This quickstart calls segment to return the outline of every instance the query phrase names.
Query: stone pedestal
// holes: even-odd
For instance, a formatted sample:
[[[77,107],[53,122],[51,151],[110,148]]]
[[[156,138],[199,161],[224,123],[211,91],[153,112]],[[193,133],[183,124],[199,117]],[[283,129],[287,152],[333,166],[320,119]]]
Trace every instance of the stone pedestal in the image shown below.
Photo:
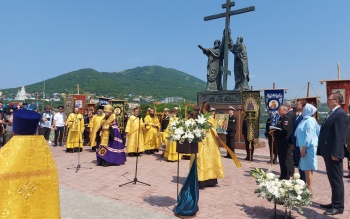
[[[245,145],[244,138],[242,134],[242,126],[244,118],[244,109],[242,101],[242,95],[243,91],[226,90],[228,91],[205,91],[197,93],[197,108],[194,109],[199,112],[199,107],[202,101],[208,101],[210,104],[210,106],[216,109],[216,114],[228,114],[229,106],[233,106],[236,110],[234,113],[235,117],[236,115],[237,121],[235,139],[235,149],[245,149]],[[226,135],[222,133],[218,133],[219,137],[226,143]],[[255,145],[255,148],[265,147],[265,142],[259,142],[259,145]],[[257,138],[256,142],[259,140]]]

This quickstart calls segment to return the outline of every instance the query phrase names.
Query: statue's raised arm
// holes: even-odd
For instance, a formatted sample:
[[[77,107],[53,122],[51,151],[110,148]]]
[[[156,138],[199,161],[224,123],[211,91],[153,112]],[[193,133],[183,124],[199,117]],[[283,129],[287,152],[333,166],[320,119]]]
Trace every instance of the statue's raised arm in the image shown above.
[[[207,67],[207,86],[206,90],[209,91],[218,91],[217,80],[220,74],[220,67],[219,63],[221,54],[220,51],[220,44],[221,44],[220,40],[215,40],[213,48],[207,48],[209,49],[204,48],[200,45],[198,45],[198,46],[208,58]]]

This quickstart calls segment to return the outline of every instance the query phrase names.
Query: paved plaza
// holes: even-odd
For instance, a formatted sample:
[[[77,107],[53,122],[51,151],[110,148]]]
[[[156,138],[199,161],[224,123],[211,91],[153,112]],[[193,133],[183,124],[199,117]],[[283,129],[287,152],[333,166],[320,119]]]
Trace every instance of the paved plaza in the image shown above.
[[[148,186],[141,183],[136,184],[131,183],[121,187],[119,185],[132,181],[135,176],[135,164],[136,158],[127,158],[126,164],[121,166],[101,167],[96,165],[96,158],[95,153],[90,152],[90,147],[84,146],[84,150],[80,155],[80,163],[82,168],[76,173],[75,167],[78,163],[78,153],[65,153],[65,147],[50,147],[56,161],[59,173],[61,206],[61,213],[62,219],[119,218],[141,219],[145,218],[162,219],[175,218],[172,210],[176,204],[177,182],[177,162],[168,162],[160,156],[162,151],[155,155],[144,155],[139,158],[137,179],[152,186]],[[273,204],[264,199],[257,197],[254,191],[257,187],[254,179],[249,175],[249,171],[256,167],[266,169],[270,169],[275,173],[279,173],[279,165],[268,165],[268,147],[256,149],[253,162],[242,161],[245,156],[245,150],[237,150],[236,152],[242,163],[242,168],[236,168],[232,160],[223,158],[225,178],[218,180],[219,186],[199,191],[199,211],[195,218],[211,219],[252,218],[270,218],[273,214]],[[294,209],[291,214],[296,218],[350,218],[350,180],[345,178],[345,209],[344,214],[333,217],[323,216],[324,209],[319,208],[319,203],[326,204],[330,203],[331,197],[330,186],[326,175],[323,160],[318,158],[319,169],[314,175],[314,192],[312,206],[305,207],[303,216]],[[189,170],[189,160],[180,160],[180,188],[186,177]],[[277,206],[279,215],[284,213],[283,206]],[[222,155],[226,154],[222,148]]]

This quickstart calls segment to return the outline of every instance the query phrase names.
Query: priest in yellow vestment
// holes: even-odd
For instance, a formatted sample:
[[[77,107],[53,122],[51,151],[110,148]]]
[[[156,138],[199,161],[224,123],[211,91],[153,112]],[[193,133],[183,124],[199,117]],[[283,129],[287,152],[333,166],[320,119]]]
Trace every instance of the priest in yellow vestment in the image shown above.
[[[96,148],[97,144],[96,139],[96,134],[99,128],[100,128],[100,124],[102,120],[105,116],[103,112],[104,107],[102,106],[98,106],[98,108],[97,112],[91,119],[88,126],[90,129],[90,145],[92,149],[93,152],[96,152]]]
[[[126,139],[126,144],[128,156],[137,156],[145,150],[144,147],[144,136],[143,132],[144,128],[144,124],[142,119],[139,115],[139,109],[134,107],[133,111],[133,115],[129,117],[125,130],[127,141]]]
[[[202,141],[198,143],[197,164],[198,181],[200,189],[205,189],[205,187],[212,187],[217,185],[217,178],[223,178],[224,174],[221,153],[220,154],[219,144],[217,140],[215,135],[216,131],[216,122],[213,117],[208,115],[210,110],[210,106],[209,102],[204,101],[200,108],[201,113],[206,115],[208,117],[208,121],[211,125],[211,130],[207,131],[206,136]],[[191,164],[194,159],[194,155],[191,155]]]
[[[145,126],[144,145],[144,149],[145,147],[146,154],[151,154],[155,153],[155,151],[159,149],[161,143],[160,143],[158,135],[159,134],[160,124],[159,120],[157,116],[155,116],[155,112],[154,109],[150,109],[149,112],[149,116],[148,114],[145,118],[144,124]]]
[[[13,131],[15,135],[11,139],[4,147],[0,149],[0,218],[9,219],[41,218],[60,219],[59,185],[57,168],[49,147],[46,141],[42,135],[34,135],[36,131],[41,115],[33,111],[25,110],[18,110],[13,113]]]
[[[68,133],[66,145],[66,152],[77,152],[78,150],[82,151],[83,144],[82,135],[83,132],[85,127],[84,126],[84,120],[82,114],[80,114],[79,109],[80,108],[74,108],[74,113],[72,113],[68,116],[67,121]]]

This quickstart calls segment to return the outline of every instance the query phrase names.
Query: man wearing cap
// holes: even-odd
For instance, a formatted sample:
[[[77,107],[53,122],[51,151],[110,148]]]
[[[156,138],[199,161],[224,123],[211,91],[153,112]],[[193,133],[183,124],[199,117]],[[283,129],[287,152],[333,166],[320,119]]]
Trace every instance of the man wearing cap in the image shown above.
[[[134,108],[133,111],[134,115],[130,116],[127,123],[125,130],[127,139],[126,144],[128,156],[137,156],[144,151],[144,137],[143,133],[144,125],[142,118],[139,115],[139,108]]]
[[[82,139],[82,134],[84,130],[84,122],[83,117],[80,113],[78,108],[74,108],[74,113],[71,113],[68,117],[67,122],[67,126],[69,130],[66,145],[66,152],[75,152],[79,150],[82,151],[83,140]]]
[[[100,126],[102,120],[105,116],[105,114],[103,112],[104,107],[102,106],[98,106],[98,108],[97,113],[93,116],[89,122],[88,127],[90,130],[90,145],[93,152],[97,151],[96,150],[97,145],[96,138],[96,134]]]
[[[160,123],[157,116],[155,116],[155,114],[154,109],[151,109],[147,112],[149,112],[149,115],[146,116],[144,125],[145,125],[144,145],[146,153],[147,154],[153,154],[160,146],[160,144],[158,138],[158,134],[160,127]]]
[[[60,219],[60,209],[58,175],[57,168],[49,147],[47,143],[42,135],[35,135],[39,121],[42,117],[39,113],[27,110],[18,110],[13,113],[13,128],[14,136],[0,151],[0,192],[1,196],[0,207],[0,215],[4,218],[45,218]]]
[[[233,114],[235,110],[236,109],[232,106],[229,106],[229,116],[227,128],[226,133],[226,144],[234,153],[235,149],[235,139],[234,139],[236,131],[236,127],[237,119],[235,115]],[[231,157],[228,152],[226,156],[223,157],[227,158],[231,158]]]
[[[64,107],[63,106],[59,106],[58,108],[59,112],[54,115],[53,122],[53,127],[55,131],[55,136],[53,146],[57,146],[58,136],[59,134],[59,140],[58,145],[61,146],[62,146],[63,136],[65,123],[66,121],[66,116],[64,112],[63,111]]]

